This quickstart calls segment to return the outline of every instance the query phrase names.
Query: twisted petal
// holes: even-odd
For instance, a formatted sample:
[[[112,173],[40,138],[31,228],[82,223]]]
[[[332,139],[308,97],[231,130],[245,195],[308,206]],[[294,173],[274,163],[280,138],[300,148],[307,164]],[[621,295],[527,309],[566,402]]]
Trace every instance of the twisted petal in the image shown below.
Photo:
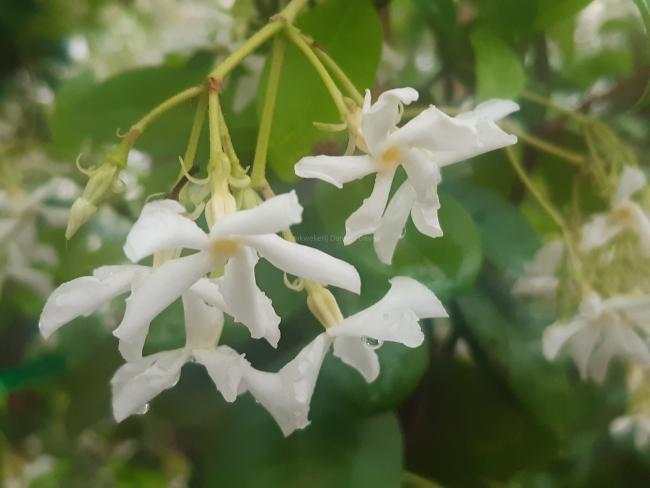
[[[320,155],[302,158],[295,166],[295,174],[302,178],[314,178],[322,180],[340,188],[346,183],[355,180],[362,178],[378,170],[374,161],[371,157],[366,155],[356,156],[330,156]]]
[[[430,152],[416,149],[411,149],[407,154],[402,164],[407,174],[409,183],[412,186],[416,193],[418,201],[425,202],[438,201],[437,187],[441,180],[440,168]]]
[[[346,221],[346,234],[344,238],[344,244],[347,245],[351,244],[364,235],[372,234],[376,229],[380,221],[386,207],[395,172],[395,168],[388,171],[377,173],[373,189],[371,195],[363,201],[362,205],[354,213],[350,215]]]
[[[276,196],[251,209],[238,211],[227,215],[217,221],[210,231],[210,239],[219,239],[236,235],[246,235],[273,234],[289,228],[290,226],[301,222],[303,209],[299,202],[295,190],[288,193]]]
[[[444,234],[439,221],[438,212],[440,205],[436,194],[436,198],[430,202],[414,202],[411,212],[411,217],[414,224],[420,233],[432,238],[440,237]]]
[[[397,89],[389,90],[381,94],[376,102],[371,105],[371,94],[369,90],[366,91],[363,110],[362,125],[361,130],[362,134],[371,154],[376,154],[380,151],[383,144],[391,130],[399,123],[401,116],[402,104],[407,105],[415,101],[419,98],[418,92],[412,88],[407,87]]]
[[[248,247],[243,247],[239,253],[231,258],[226,265],[223,278],[218,280],[219,286],[223,296],[226,308],[223,310],[248,328],[253,338],[265,338],[273,347],[277,347],[280,336],[279,324],[281,318],[275,313],[270,299],[257,287],[254,270],[258,259],[256,252]]]
[[[50,296],[45,305],[39,321],[39,327],[43,336],[47,338],[63,325],[77,317],[90,315],[102,305],[117,296],[129,290],[132,282],[137,275],[149,273],[149,268],[135,265],[125,266],[107,266],[96,269],[93,276],[81,277],[60,285]]]
[[[151,321],[163,310],[178,298],[214,266],[213,257],[207,252],[200,252],[192,255],[168,261],[156,269],[137,286],[127,300],[127,304],[124,316],[119,326],[112,333],[121,340],[121,352],[126,354],[125,360],[136,359],[141,354],[143,341]]]
[[[393,196],[374,234],[374,248],[380,260],[384,263],[390,265],[397,243],[401,238],[407,219],[416,199],[415,192],[408,182],[404,182]]]
[[[601,337],[601,332],[599,328],[592,326],[588,326],[583,328],[573,335],[568,341],[568,347],[579,371],[582,379],[585,379],[589,376],[589,372],[593,365],[593,354]]]
[[[331,285],[359,294],[361,285],[359,274],[353,266],[345,262],[313,248],[288,241],[276,235],[265,235],[259,236],[246,237],[245,242],[256,249],[258,253],[276,267],[289,274],[326,285]]]
[[[237,396],[245,391],[245,386],[242,382],[245,372],[250,366],[243,356],[227,346],[220,346],[215,349],[204,349],[194,350],[193,354],[197,362],[204,365],[215,385],[217,389],[222,395],[227,402],[233,402]]]
[[[185,212],[184,207],[174,200],[160,200],[146,204],[143,208],[140,216],[129,232],[124,248],[125,254],[132,262],[136,262],[156,252],[178,248],[202,249],[208,245],[209,240],[206,234],[192,220],[180,214]]]
[[[309,424],[308,415],[311,400],[319,372],[325,355],[332,341],[323,333],[318,336],[301,351],[293,360],[288,363],[277,373],[264,372],[249,368],[245,375],[246,387],[254,397],[275,419],[285,436],[287,436],[297,429],[303,429]]]
[[[561,239],[555,239],[550,241],[537,251],[531,263],[526,265],[525,272],[515,283],[512,290],[514,294],[529,296],[549,294],[556,291],[559,281],[556,275],[559,266],[564,256],[564,244]]]
[[[378,357],[375,351],[364,343],[363,339],[357,337],[339,336],[334,339],[333,346],[333,354],[349,366],[357,370],[364,378],[368,383],[372,382],[378,377],[380,370],[380,366]]]
[[[184,317],[186,337],[186,347],[189,349],[208,349],[216,346],[224,325],[224,319],[222,311],[209,305],[197,294],[190,290],[182,295],[182,299],[184,311]]]
[[[207,278],[200,278],[195,284],[191,286],[190,291],[199,296],[207,304],[220,310],[225,311],[226,309],[226,305],[219,286],[215,281]]]
[[[435,294],[423,285],[410,277],[398,277],[391,279],[391,287],[387,294],[378,302],[372,306],[345,319],[338,325],[327,329],[327,334],[333,337],[345,336],[362,338],[366,337],[382,341],[398,342],[410,347],[418,347],[425,338],[417,320],[425,318],[446,317],[447,313]]]
[[[475,122],[481,119],[496,122],[519,110],[519,105],[515,102],[511,100],[497,99],[492,99],[487,101],[483,102],[476,106],[474,110],[459,114],[456,118],[460,120]]]
[[[403,147],[427,149],[433,153],[433,157],[439,166],[447,165],[473,157],[483,153],[514,144],[518,141],[515,136],[506,133],[491,120],[475,115],[468,117],[450,117],[433,106],[425,110],[398,130],[389,136],[389,144]]]
[[[645,174],[641,169],[626,165],[621,176],[615,195],[612,198],[612,208],[620,204],[624,201],[628,199],[634,194],[646,185],[647,182]]]
[[[131,415],[146,413],[147,404],[161,392],[174,386],[179,380],[182,366],[188,360],[188,355],[184,349],[171,351],[165,351],[143,358],[138,361],[126,363],[118,369],[111,381],[113,414],[116,421],[120,422]]]

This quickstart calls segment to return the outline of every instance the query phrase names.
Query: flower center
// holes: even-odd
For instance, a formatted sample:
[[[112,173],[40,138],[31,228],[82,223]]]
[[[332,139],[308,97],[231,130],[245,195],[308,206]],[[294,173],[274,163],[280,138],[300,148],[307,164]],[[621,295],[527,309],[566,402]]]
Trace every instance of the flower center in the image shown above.
[[[218,256],[223,257],[229,257],[235,255],[238,251],[241,245],[235,240],[226,239],[215,241],[211,246],[212,253]]]
[[[626,205],[621,205],[612,212],[611,216],[611,220],[616,223],[628,223],[632,221],[634,216],[632,209]]]
[[[380,169],[389,169],[398,164],[400,159],[401,155],[399,148],[394,146],[391,146],[384,151],[381,157],[380,162]]]

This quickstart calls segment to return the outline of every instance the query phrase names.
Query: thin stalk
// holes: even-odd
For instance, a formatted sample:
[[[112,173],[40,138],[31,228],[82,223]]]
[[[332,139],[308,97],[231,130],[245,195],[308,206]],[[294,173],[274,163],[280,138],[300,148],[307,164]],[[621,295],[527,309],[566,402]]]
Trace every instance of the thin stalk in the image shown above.
[[[362,106],[364,102],[364,98],[347,75],[328,53],[319,46],[315,44],[313,45],[315,53],[318,57],[328,69],[332,71],[339,80],[351,98],[360,106]]]
[[[266,186],[266,167],[268,156],[268,148],[271,132],[276,100],[286,47],[286,42],[284,38],[277,36],[274,40],[269,78],[268,82],[258,135],[251,177],[252,186],[257,188]]]
[[[547,107],[567,115],[582,123],[589,123],[591,122],[590,118],[574,110],[567,108],[555,103],[547,98],[535,93],[526,90],[522,93],[522,97],[540,105]]]
[[[220,159],[220,155],[224,154],[220,133],[219,115],[220,109],[219,96],[217,92],[211,89],[208,94],[208,108],[209,130],[210,158],[210,163],[214,164]]]
[[[186,149],[182,162],[185,171],[180,174],[188,173],[194,165],[194,161],[196,156],[201,135],[205,122],[207,107],[207,95],[203,92],[199,99]]]
[[[505,122],[501,124],[501,125],[513,134],[531,146],[545,152],[556,156],[573,164],[580,165],[586,162],[586,157],[581,154],[568,150],[530,134],[518,128],[512,124]]]
[[[305,56],[317,72],[327,89],[343,120],[348,119],[348,112],[344,102],[343,97],[339,89],[329,73],[312,48],[305,40],[298,29],[292,26],[287,26],[286,32],[288,37],[294,44]]]

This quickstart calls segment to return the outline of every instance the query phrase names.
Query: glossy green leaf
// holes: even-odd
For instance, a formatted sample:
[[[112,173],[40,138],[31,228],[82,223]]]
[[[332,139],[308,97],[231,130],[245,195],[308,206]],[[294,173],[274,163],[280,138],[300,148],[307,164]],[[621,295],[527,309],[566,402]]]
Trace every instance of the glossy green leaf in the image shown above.
[[[328,93],[312,66],[294,46],[290,45],[287,49],[277,97],[276,108],[269,148],[270,167],[283,179],[295,179],[293,167],[300,157],[311,153],[318,141],[332,138],[331,134],[324,133],[313,127],[313,122],[339,122],[338,114]],[[382,37],[382,29],[374,7],[369,0],[329,0],[312,9],[299,19],[298,25],[324,48],[349,76],[360,91],[372,86],[380,56]],[[260,90],[258,100],[259,107],[263,102],[264,90]]]
[[[507,44],[492,32],[480,28],[474,30],[470,37],[475,54],[476,76],[476,90],[478,99],[483,100],[494,98],[516,98],[524,88],[526,79],[522,62],[518,54]]]

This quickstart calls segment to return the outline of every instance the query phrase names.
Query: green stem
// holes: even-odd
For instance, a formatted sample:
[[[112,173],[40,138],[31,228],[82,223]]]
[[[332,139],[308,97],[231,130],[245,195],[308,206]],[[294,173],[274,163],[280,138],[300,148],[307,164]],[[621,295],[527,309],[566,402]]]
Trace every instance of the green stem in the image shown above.
[[[334,73],[348,93],[359,106],[363,106],[364,98],[347,75],[328,53],[323,50],[319,45],[313,45],[316,54],[326,67]]]
[[[501,124],[507,130],[528,144],[540,150],[558,157],[572,163],[573,164],[580,165],[586,162],[586,158],[583,155],[563,148],[532,135],[518,128],[512,124],[503,121]]]
[[[224,152],[220,135],[220,126],[219,122],[220,116],[219,114],[220,110],[219,96],[217,92],[211,89],[208,94],[208,109],[209,131],[209,141],[210,149],[209,164],[213,165],[219,162]],[[215,168],[211,166],[210,170],[214,170]]]
[[[345,105],[342,94],[331,76],[310,45],[307,43],[298,29],[289,25],[285,31],[288,37],[294,44],[305,56],[317,72],[321,78],[340,114],[343,120],[347,120],[348,116],[348,111]]]
[[[571,265],[574,271],[576,280],[581,288],[583,295],[589,291],[590,287],[585,279],[579,254],[575,247],[572,235],[566,222],[561,214],[534,184],[524,169],[517,155],[512,147],[507,147],[505,150],[513,168],[530,193],[555,222],[560,229],[564,240]]]
[[[569,116],[582,123],[590,123],[591,121],[589,117],[582,114],[571,109],[562,106],[555,103],[549,99],[538,94],[525,90],[521,96],[533,102],[538,104],[560,112],[565,114]]]
[[[202,93],[199,99],[189,138],[188,143],[182,162],[184,170],[178,178],[182,178],[185,173],[189,173],[194,164],[194,162],[198,149],[198,145],[205,121],[207,108],[207,97],[205,93]]]
[[[292,24],[300,10],[306,5],[308,0],[293,0],[279,13],[270,19],[269,23],[252,36],[238,49],[229,56],[218,66],[210,73],[209,77],[217,80],[221,80],[236,66],[246,57],[269,39],[275,35],[287,24]]]
[[[268,148],[272,127],[273,117],[279,84],[286,48],[286,42],[284,38],[280,37],[276,37],[274,41],[271,60],[271,64],[269,77],[261,119],[251,177],[251,183],[254,188],[259,188],[266,185],[266,167],[268,152]]]

